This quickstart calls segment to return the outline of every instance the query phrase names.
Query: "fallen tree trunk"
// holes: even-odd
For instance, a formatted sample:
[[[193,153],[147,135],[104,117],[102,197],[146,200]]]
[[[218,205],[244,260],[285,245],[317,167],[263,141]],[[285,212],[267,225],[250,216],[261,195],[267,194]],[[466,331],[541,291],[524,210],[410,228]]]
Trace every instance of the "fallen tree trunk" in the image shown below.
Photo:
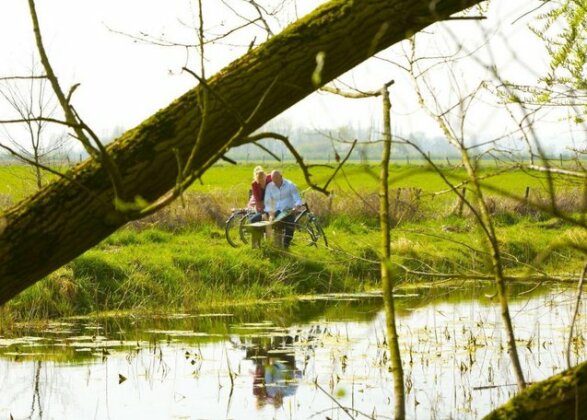
[[[513,420],[517,419],[531,420],[580,419],[587,418],[587,362],[530,386],[502,406],[485,416],[483,420]]]
[[[381,50],[440,20],[477,3],[482,0],[333,0],[288,27],[281,33],[226,67],[207,82],[208,88],[201,85],[188,92],[135,128],[128,131],[107,148],[120,173],[128,201],[138,196],[152,202],[175,186],[178,172],[177,156],[187,157],[201,129],[202,118],[197,99],[204,88],[208,91],[209,102],[193,168],[202,173],[229,147],[229,141],[240,130],[245,136],[318,88],[314,74],[318,52],[324,57],[318,84],[323,84],[342,74]],[[128,221],[128,215],[115,210],[113,189],[105,170],[94,159],[79,165],[68,173],[68,177],[53,183],[0,216],[0,305],[24,289],[101,241]],[[264,101],[244,129],[242,122],[251,116],[263,97]]]

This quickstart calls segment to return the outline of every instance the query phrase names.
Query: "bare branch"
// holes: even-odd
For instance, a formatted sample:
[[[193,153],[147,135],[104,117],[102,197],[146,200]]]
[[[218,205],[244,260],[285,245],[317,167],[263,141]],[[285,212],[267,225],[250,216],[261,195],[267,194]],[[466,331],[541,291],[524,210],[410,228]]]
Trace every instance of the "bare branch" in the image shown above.
[[[0,77],[0,81],[4,81],[23,80],[31,80],[44,79],[48,79],[47,75],[42,75],[34,76],[36,75],[32,75],[30,76],[10,76]]]
[[[70,124],[69,122],[53,118],[45,117],[33,117],[31,118],[10,119],[8,120],[0,120],[0,125],[5,124],[18,124],[34,122],[46,122],[53,123],[66,126],[72,128],[76,127],[81,128],[80,124]]]
[[[200,84],[226,107],[226,108],[239,122],[243,126],[246,122],[244,117],[234,110],[232,106],[226,101],[216,92],[207,84],[206,80],[191,70],[185,67],[182,68],[182,69],[197,79]]]
[[[338,172],[343,166],[349,158],[351,155],[358,141],[356,138],[352,143],[352,144],[348,151],[346,156],[339,162],[339,164],[334,171],[330,177],[324,185],[324,189],[328,189],[328,186],[335,177]]]
[[[486,16],[447,16],[443,17],[440,16],[436,17],[431,17],[417,18],[413,20],[418,23],[430,24],[441,21],[466,21],[473,20],[477,21],[486,19]]]
[[[28,164],[42,169],[43,170],[65,179],[84,190],[90,196],[105,205],[104,201],[97,195],[92,191],[68,175],[53,169],[34,160],[32,160],[15,151],[15,150],[1,143],[0,144],[0,148],[4,149],[13,156],[22,161]]]
[[[258,142],[257,141],[253,141],[252,144],[264,151],[274,158],[277,161],[281,161],[281,159],[274,153],[266,147]],[[247,139],[242,139],[245,140]]]
[[[216,152],[195,171],[192,167],[192,158],[195,157],[195,153],[199,140],[197,139],[192,150],[192,152],[184,170],[184,177],[176,182],[176,186],[153,203],[149,204],[138,209],[132,209],[128,213],[128,217],[137,218],[141,218],[154,213],[163,208],[175,200],[182,192],[205,172],[213,163],[219,159],[226,160],[225,151],[236,143],[242,139],[243,133],[250,128],[249,125],[260,109],[266,98],[277,82],[278,78],[276,76],[271,83],[263,93],[255,108],[233,136],[227,141],[226,147]],[[199,135],[203,135],[203,128],[206,122],[205,103],[202,109],[202,114]],[[204,84],[203,85],[207,92],[214,92],[209,86]],[[191,71],[187,71],[200,80],[201,78]],[[215,96],[220,99],[219,95]]]
[[[567,364],[568,369],[572,368],[571,367],[571,360],[570,358],[571,348],[575,325],[579,310],[581,299],[583,286],[587,272],[587,263],[585,263],[579,280],[576,299],[575,308],[572,319],[570,327],[569,335],[566,352]]]
[[[72,96],[75,91],[80,85],[80,83],[76,83],[71,87],[67,96],[66,101],[68,103],[72,102],[71,101]]]
[[[405,273],[423,277],[434,278],[440,278],[456,280],[478,280],[489,281],[494,280],[494,277],[490,275],[475,275],[471,274],[427,272],[413,270],[397,262],[392,262],[392,264],[402,269]],[[542,282],[546,281],[553,282],[563,282],[568,283],[572,277],[554,276],[542,275],[538,276],[534,275],[528,276],[504,276],[504,280],[509,281],[537,281]]]
[[[520,168],[524,168],[535,171],[542,172],[549,174],[556,174],[574,177],[577,178],[587,179],[587,172],[579,172],[562,169],[560,168],[546,167],[535,165],[519,165]]]
[[[257,143],[260,139],[272,138],[281,141],[295,158],[296,162],[302,171],[307,184],[313,189],[326,195],[330,195],[327,188],[338,172],[346,162],[351,155],[356,144],[357,140],[353,142],[344,159],[341,160],[329,178],[321,188],[311,180],[310,168],[318,166],[327,166],[325,165],[309,165],[304,162],[303,158],[291,143],[287,137],[275,132],[263,132],[248,137],[240,141],[239,144],[252,143],[262,148],[273,156],[278,160],[281,160],[267,149]]]
[[[96,157],[98,153],[95,148],[91,145],[89,140],[86,136],[78,123],[72,110],[59,84],[56,76],[50,63],[44,47],[35,5],[34,0],[28,0],[35,38],[40,59],[55,94],[64,112],[66,121],[75,132],[77,137],[90,155]]]
[[[124,198],[124,187],[119,169],[108,152],[95,133],[81,118],[77,113],[77,111],[70,105],[71,110],[82,127],[90,136],[93,140],[99,153],[99,161],[102,162],[112,183],[115,197],[120,198]]]
[[[235,160],[231,159],[224,155],[220,157],[220,159],[233,165],[237,165],[237,162]]]
[[[139,35],[135,35],[106,26],[109,31],[115,34],[120,35],[140,43],[162,47],[170,48],[174,48],[178,47],[183,48],[200,48],[203,43],[188,43],[156,37],[140,31]],[[217,43],[217,42],[230,36],[239,31],[257,23],[259,20],[258,18],[246,22],[244,24],[231,29],[219,35],[210,38],[204,41],[205,45]]]
[[[526,12],[525,12],[512,21],[512,25],[518,22],[518,21],[531,14],[545,6],[549,4],[550,0],[545,0],[547,1],[543,1],[535,7],[530,10]]]
[[[248,3],[252,5],[255,9],[259,15],[259,19],[263,24],[268,35],[268,37],[273,36],[273,33],[269,25],[264,17],[263,13],[267,13],[267,11],[262,8],[255,0],[248,0]]]
[[[372,91],[362,91],[353,88],[353,92],[348,91],[344,91],[338,88],[325,85],[320,88],[320,90],[326,92],[338,95],[346,98],[353,99],[362,99],[366,98],[377,97],[381,95],[381,89],[376,90]],[[395,83],[394,80],[391,80],[383,85],[387,88]]]
[[[263,132],[248,137],[242,140],[242,144],[249,142],[256,142],[262,139],[271,138],[281,141],[295,158],[296,162],[302,171],[307,184],[313,189],[318,191],[326,195],[329,195],[328,191],[324,188],[319,186],[312,181],[309,169],[311,165],[306,165],[302,157],[291,143],[288,137],[274,132]]]

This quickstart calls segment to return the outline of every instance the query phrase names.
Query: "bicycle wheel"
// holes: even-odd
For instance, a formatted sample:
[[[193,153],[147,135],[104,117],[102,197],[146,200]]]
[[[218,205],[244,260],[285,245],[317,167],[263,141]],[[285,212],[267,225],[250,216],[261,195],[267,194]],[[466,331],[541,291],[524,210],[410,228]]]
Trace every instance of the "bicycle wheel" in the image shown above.
[[[243,216],[242,212],[238,211],[234,211],[230,216],[225,223],[225,235],[228,242],[232,247],[238,247],[243,244],[239,240],[239,232],[241,219]]]
[[[251,240],[251,234],[249,230],[244,226],[250,222],[250,217],[251,215],[247,213],[242,216],[239,220],[239,222],[238,227],[240,240],[245,244],[249,244]]]
[[[314,222],[313,223],[312,216],[307,212],[303,212],[298,216],[297,216],[294,222],[295,224],[295,229],[296,233],[294,237],[294,243],[301,245],[310,246],[317,246],[318,236]]]
[[[328,247],[328,243],[327,238],[323,229],[316,218],[312,215],[311,221],[312,229],[315,235],[316,243],[320,242],[321,239],[324,243],[324,247]]]

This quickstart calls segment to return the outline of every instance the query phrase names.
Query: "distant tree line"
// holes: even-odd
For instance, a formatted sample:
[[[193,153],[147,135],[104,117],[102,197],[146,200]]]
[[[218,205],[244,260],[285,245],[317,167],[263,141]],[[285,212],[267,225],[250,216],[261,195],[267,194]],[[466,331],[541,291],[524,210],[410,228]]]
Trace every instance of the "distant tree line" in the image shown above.
[[[315,161],[335,162],[338,156],[347,154],[353,140],[358,139],[358,144],[348,160],[355,162],[378,160],[381,155],[382,147],[380,131],[377,127],[368,128],[347,126],[335,128],[314,129],[305,127],[288,127],[285,123],[270,127],[270,130],[284,134],[306,160]],[[421,131],[408,134],[399,134],[391,152],[391,160],[402,160],[407,163],[421,158],[421,154],[413,148],[405,144],[401,144],[401,139],[406,138],[415,143],[433,159],[460,159],[458,152],[441,136],[429,136]],[[266,152],[252,144],[247,144],[230,150],[226,156],[240,164],[270,162],[276,160]],[[74,164],[89,157],[85,151],[69,147],[69,151],[62,148],[54,151],[44,159],[48,164],[61,166]],[[554,159],[572,159],[576,154],[559,142],[545,141],[544,148],[546,155]],[[283,143],[268,139],[259,142],[283,161],[292,161],[293,158]],[[4,165],[18,163],[17,159],[7,153],[0,153],[0,164]],[[508,150],[510,159],[525,159],[527,153],[522,150],[517,152],[510,146]],[[110,135],[106,143],[115,139],[124,129],[117,127]],[[494,155],[486,155],[484,159],[493,159]],[[479,153],[483,153],[483,149],[479,148]]]
[[[321,129],[281,127],[272,127],[270,131],[275,131],[287,136],[291,142],[306,160],[317,161],[335,162],[338,156],[344,156],[350,148],[352,140],[358,139],[358,144],[348,160],[356,162],[378,160],[381,155],[382,147],[380,130],[376,127],[368,128],[345,126],[344,127]],[[430,136],[422,132],[406,134],[398,134],[396,143],[392,145],[391,160],[403,160],[408,162],[422,158],[421,154],[411,146],[402,143],[401,139],[406,138],[417,145],[433,159],[460,159],[459,152],[447,142],[443,136]],[[239,163],[269,162],[275,159],[268,153],[252,144],[248,144],[232,149],[226,156]],[[556,159],[570,159],[576,155],[558,142],[545,142],[544,148],[547,156]],[[278,157],[286,161],[294,160],[283,143],[269,140],[259,142]],[[525,159],[527,153],[523,150],[517,151],[509,146],[507,159]],[[495,158],[494,154],[481,157],[489,160]],[[485,149],[479,148],[478,153],[483,153]]]

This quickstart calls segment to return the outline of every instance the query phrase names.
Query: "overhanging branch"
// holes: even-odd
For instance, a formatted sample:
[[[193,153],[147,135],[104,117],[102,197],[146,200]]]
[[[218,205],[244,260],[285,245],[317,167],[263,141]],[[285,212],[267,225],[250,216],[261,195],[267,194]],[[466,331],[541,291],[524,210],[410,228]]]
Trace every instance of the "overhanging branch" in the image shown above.
[[[241,115],[248,115],[263,96],[268,95],[245,129],[233,118],[227,118],[226,107],[217,99],[211,97],[205,134],[193,164],[195,179],[222,156],[231,142],[246,136],[317,89],[312,82],[316,54],[323,51],[326,62],[320,77],[325,84],[334,79],[385,48],[424,28],[425,24],[414,22],[414,18],[435,14],[447,16],[481,2],[477,0],[438,0],[434,11],[429,10],[429,0],[334,0],[324,4],[265,43],[253,49],[208,80],[209,87],[223,98]],[[69,172],[70,178],[93,192],[101,200],[88,200],[86,194],[80,194],[76,184],[62,177],[23,202],[8,210],[0,216],[0,303],[5,302],[27,287],[98,243],[127,222],[128,218],[113,208],[114,190],[102,164],[94,160],[88,160]],[[175,150],[183,157],[189,154],[202,121],[196,98],[203,87],[196,87],[136,127],[124,133],[106,148],[120,171],[121,181],[129,198],[139,196],[151,203],[176,187],[178,167]],[[277,75],[280,79],[277,88],[265,93]]]

